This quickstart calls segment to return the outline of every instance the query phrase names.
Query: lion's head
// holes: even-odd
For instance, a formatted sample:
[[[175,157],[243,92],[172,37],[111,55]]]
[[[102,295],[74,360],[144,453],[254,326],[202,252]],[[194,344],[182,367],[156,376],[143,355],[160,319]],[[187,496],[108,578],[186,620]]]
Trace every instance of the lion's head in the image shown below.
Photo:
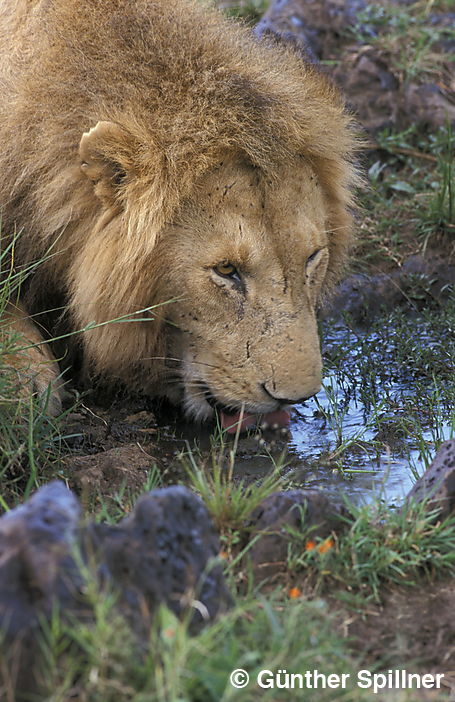
[[[338,213],[341,232],[333,234],[331,220],[331,204],[316,168],[303,155],[287,159],[271,178],[241,155],[226,152],[213,168],[197,180],[189,195],[182,199],[173,214],[172,221],[162,226],[149,253],[134,262],[127,253],[124,209],[116,206],[113,194],[116,183],[129,176],[105,156],[107,144],[124,136],[115,125],[101,123],[83,137],[81,144],[82,171],[94,182],[97,195],[107,205],[99,223],[96,250],[84,249],[83,260],[76,260],[75,270],[84,272],[85,285],[78,285],[72,301],[77,314],[90,309],[91,301],[99,315],[101,289],[106,302],[130,299],[129,311],[163,303],[152,311],[152,319],[134,323],[121,339],[109,324],[88,334],[88,351],[103,370],[110,367],[113,373],[122,376],[122,370],[134,368],[141,385],[183,404],[189,416],[207,420],[219,408],[223,427],[233,430],[241,418],[245,428],[260,415],[279,425],[288,423],[290,405],[308,399],[321,388],[321,362],[315,308],[347,242],[347,215]],[[157,361],[156,336],[159,322],[164,363],[157,382],[149,367]],[[120,293],[126,284],[135,288],[136,295]],[[103,235],[109,242],[109,251],[99,250]],[[123,259],[128,273],[123,276],[118,262]]]
[[[80,338],[88,363],[104,376],[120,378],[148,393],[165,395],[183,404],[190,415],[204,419],[220,406],[224,426],[230,426],[244,409],[244,425],[259,413],[278,424],[287,422],[287,406],[315,393],[320,386],[321,363],[315,316],[316,303],[337,277],[350,240],[352,188],[356,176],[351,160],[356,141],[342,100],[332,83],[293,51],[255,40],[248,28],[237,26],[197,0],[89,1],[58,0],[39,4],[20,24],[4,79],[10,85],[1,107],[0,197],[5,221],[25,231],[18,257],[23,264],[43,256],[47,260],[29,283],[27,305],[31,312],[40,312],[41,289],[63,300],[72,329],[90,328]]]

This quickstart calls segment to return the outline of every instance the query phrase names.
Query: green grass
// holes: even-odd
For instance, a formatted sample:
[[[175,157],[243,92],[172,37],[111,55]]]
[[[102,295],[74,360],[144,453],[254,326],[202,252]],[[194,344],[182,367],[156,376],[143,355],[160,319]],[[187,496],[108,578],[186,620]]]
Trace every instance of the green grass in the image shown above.
[[[405,4],[387,2],[368,3],[365,10],[356,13],[357,24],[347,30],[358,41],[375,46],[381,51],[394,75],[402,82],[413,80],[431,80],[438,76],[441,69],[454,60],[448,53],[441,51],[439,45],[441,41],[453,39],[454,33],[450,26],[434,25],[429,20],[429,15],[434,11],[449,12],[450,3],[431,0],[418,1]]]
[[[281,474],[280,466],[275,467],[262,481],[247,484],[242,481],[233,481],[236,448],[230,448],[228,457],[225,456],[225,446],[224,442],[211,452],[209,464],[203,459],[197,460],[192,451],[182,456],[187,473],[189,485],[204,501],[220,533],[228,526],[230,530],[240,528],[247,517],[260,502],[273,492],[283,487],[285,480]]]
[[[455,518],[438,523],[420,506],[411,505],[401,512],[391,512],[383,505],[356,508],[350,505],[351,517],[344,533],[321,543],[309,533],[289,532],[288,578],[281,586],[265,596],[252,587],[246,595],[237,595],[232,609],[196,636],[189,635],[188,620],[179,621],[164,607],[158,609],[148,641],[138,641],[116,608],[117,594],[105,586],[102,591],[86,570],[84,595],[93,607],[94,619],[85,623],[64,616],[55,609],[48,622],[43,624],[40,645],[43,658],[36,661],[43,690],[38,699],[50,702],[65,702],[75,696],[84,702],[116,702],[120,699],[133,702],[218,702],[239,699],[245,702],[262,699],[273,701],[290,699],[290,690],[260,689],[254,683],[260,670],[300,672],[317,670],[325,674],[350,674],[352,682],[360,669],[380,670],[380,661],[364,660],[361,655],[350,650],[350,643],[342,636],[342,622],[334,608],[322,596],[328,589],[346,608],[362,613],[374,599],[379,600],[384,583],[410,587],[422,587],[425,581],[453,574],[455,567]],[[353,682],[344,690],[304,690],[304,699],[324,702],[339,699],[355,702],[370,699],[371,692],[359,690]],[[229,683],[230,672],[239,668],[247,670],[252,682],[239,694]],[[313,590],[311,601],[302,594],[289,598],[289,582],[303,593]],[[394,667],[414,667],[396,659]]]
[[[72,694],[85,702],[191,702],[208,702],[289,699],[290,691],[258,688],[254,683],[257,674],[263,669],[299,672],[316,669],[324,673],[349,673],[355,678],[356,664],[346,652],[342,637],[336,630],[334,617],[322,600],[288,602],[286,608],[277,593],[266,598],[259,596],[238,602],[228,614],[202,631],[197,637],[189,636],[187,622],[180,622],[165,608],[159,609],[147,649],[138,645],[124,621],[115,611],[115,596],[94,597],[95,619],[92,624],[66,623],[56,614],[43,633],[42,647],[45,663],[40,664],[42,684],[49,692],[41,697],[49,702],[65,702]],[[353,688],[339,695],[331,689],[305,692],[305,699],[324,702],[335,699],[361,700],[369,698]],[[239,668],[247,669],[252,683],[240,693],[231,686],[229,680],[230,672]]]
[[[425,210],[420,227],[425,239],[425,246],[435,229],[445,232],[450,236],[455,246],[455,160],[454,156],[455,146],[455,138],[450,125],[445,129],[441,131],[442,139],[440,139],[436,152],[437,156],[437,186],[428,198],[428,202],[423,204]]]
[[[311,533],[298,533],[290,531],[288,565],[290,572],[294,573],[294,581],[307,580],[321,591],[338,584],[341,592],[357,596],[357,603],[381,599],[381,588],[386,583],[409,587],[421,585],[424,578],[433,579],[442,575],[447,576],[455,574],[455,516],[442,521],[435,520],[435,512],[429,511],[427,505],[410,503],[400,510],[392,511],[384,503],[378,502],[371,505],[356,506],[349,503],[350,516],[346,520],[346,529],[341,535],[332,537],[329,541],[313,540]]]
[[[453,154],[455,149],[455,137],[450,127],[444,127],[431,134],[421,133],[413,126],[399,133],[387,130],[377,135],[374,156],[368,159],[366,166],[371,186],[360,194],[361,216],[358,231],[358,239],[353,266],[356,270],[370,270],[376,266],[382,268],[400,265],[408,255],[424,251],[433,245],[442,245],[453,255],[455,251],[455,222],[454,199],[455,178]]]
[[[369,505],[356,505],[346,500],[345,526],[341,533],[324,540],[313,539],[312,531],[304,528],[299,532],[288,529],[289,549],[287,572],[283,574],[283,582],[300,577],[326,591],[328,587],[357,592],[362,598],[379,600],[383,583],[409,586],[416,585],[426,576],[434,578],[455,573],[455,515],[443,521],[437,520],[427,504],[406,503],[402,509],[391,509],[379,499]],[[245,486],[241,483],[234,484],[218,463],[213,465],[213,473],[200,466],[193,456],[187,470],[190,484],[203,499],[221,534],[222,542],[229,545],[224,555],[229,569],[247,556],[252,539],[240,554],[237,545],[248,541],[245,525],[253,509],[269,494],[279,488],[285,490],[289,487],[278,471],[270,474],[262,483]],[[305,523],[304,509],[301,522]]]
[[[228,16],[243,20],[244,20],[250,24],[255,24],[260,19],[267,9],[269,5],[269,0],[217,0],[218,7],[224,11]]]
[[[20,499],[27,499],[33,489],[37,488],[43,482],[47,468],[54,462],[59,454],[62,439],[58,423],[49,418],[46,411],[48,397],[38,398],[18,393],[17,372],[8,365],[8,359],[23,347],[23,340],[4,325],[1,321],[8,301],[17,299],[22,284],[38,263],[25,268],[13,268],[11,263],[14,259],[14,252],[18,239],[18,234],[7,245],[0,236],[0,438],[0,482],[2,486],[0,497],[0,507],[6,509]]]
[[[196,637],[189,637],[185,624],[179,622],[166,610],[160,610],[147,654],[135,645],[124,622],[113,614],[109,607],[98,613],[95,624],[76,627],[55,626],[47,641],[47,665],[42,671],[49,694],[43,698],[48,702],[64,702],[75,697],[84,702],[170,702],[226,702],[233,699],[242,701],[303,699],[315,702],[330,702],[338,699],[347,702],[371,701],[371,690],[359,690],[355,684],[358,671],[363,668],[375,670],[377,665],[368,665],[349,656],[342,636],[335,632],[335,622],[323,601],[290,602],[284,611],[280,599],[270,596],[245,603]],[[295,690],[261,689],[255,684],[259,671],[264,670],[293,672],[318,671],[323,674],[350,675],[345,690],[323,689]],[[251,678],[248,687],[241,691],[234,690],[229,682],[230,672],[240,668],[246,670]],[[404,693],[397,700],[414,699]]]

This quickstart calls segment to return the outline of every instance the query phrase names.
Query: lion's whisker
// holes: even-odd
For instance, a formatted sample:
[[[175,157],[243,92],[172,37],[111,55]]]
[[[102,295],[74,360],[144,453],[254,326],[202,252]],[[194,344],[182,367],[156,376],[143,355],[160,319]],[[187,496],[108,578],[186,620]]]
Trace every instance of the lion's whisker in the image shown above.
[[[221,370],[219,366],[203,361],[193,360],[189,361],[167,356],[152,356],[148,357],[141,357],[141,360],[154,360],[171,361],[179,363],[181,365],[201,365],[212,368],[216,370]]]

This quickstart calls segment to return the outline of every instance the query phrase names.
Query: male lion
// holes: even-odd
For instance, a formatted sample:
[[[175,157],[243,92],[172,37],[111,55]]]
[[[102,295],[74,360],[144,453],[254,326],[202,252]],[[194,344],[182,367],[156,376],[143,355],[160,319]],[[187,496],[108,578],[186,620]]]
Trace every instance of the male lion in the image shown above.
[[[23,231],[14,245],[14,266],[26,267],[42,257],[44,261],[23,284],[20,300],[11,300],[3,327],[17,330],[34,343],[56,333],[42,313],[63,304],[62,318],[72,331],[92,327],[76,338],[87,365],[97,373],[182,404],[190,417],[208,419],[218,407],[223,426],[232,431],[243,416],[242,429],[262,417],[279,425],[289,422],[289,406],[313,395],[320,388],[321,362],[315,314],[316,303],[336,278],[349,243],[351,190],[355,175],[351,160],[354,143],[350,119],[336,90],[328,80],[293,51],[255,40],[248,31],[199,1],[183,0],[3,0],[0,12],[1,91],[0,114],[0,194],[3,234]],[[52,380],[52,403],[58,408],[58,367],[46,343],[11,358],[11,364],[40,391]],[[129,315],[134,322],[105,323]]]

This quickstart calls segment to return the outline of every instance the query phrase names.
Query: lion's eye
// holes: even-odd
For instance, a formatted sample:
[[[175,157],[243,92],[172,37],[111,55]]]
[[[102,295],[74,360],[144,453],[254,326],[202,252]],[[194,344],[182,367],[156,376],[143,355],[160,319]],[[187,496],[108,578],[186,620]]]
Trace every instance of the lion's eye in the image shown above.
[[[230,278],[239,278],[238,271],[234,265],[227,261],[224,261],[213,267],[214,272],[223,277]]]
[[[310,264],[315,260],[319,253],[320,253],[321,249],[318,249],[312,253],[308,258],[306,262],[306,265]]]

